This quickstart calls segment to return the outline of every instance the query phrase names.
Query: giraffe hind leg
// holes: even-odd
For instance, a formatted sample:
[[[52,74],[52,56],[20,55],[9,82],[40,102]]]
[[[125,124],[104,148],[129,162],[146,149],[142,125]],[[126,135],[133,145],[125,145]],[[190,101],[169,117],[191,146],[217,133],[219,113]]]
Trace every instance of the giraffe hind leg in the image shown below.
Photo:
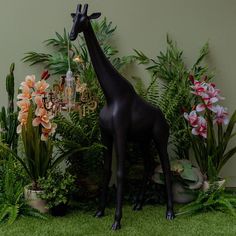
[[[164,131],[163,133],[163,129],[161,133],[156,131],[156,133],[154,130],[154,133],[153,138],[156,144],[158,151],[165,180],[166,191],[167,195],[167,202],[166,219],[170,220],[174,219],[175,215],[173,209],[173,202],[172,189],[171,176],[172,176],[170,168],[170,163],[167,150],[168,138],[169,134],[167,129],[165,133]]]

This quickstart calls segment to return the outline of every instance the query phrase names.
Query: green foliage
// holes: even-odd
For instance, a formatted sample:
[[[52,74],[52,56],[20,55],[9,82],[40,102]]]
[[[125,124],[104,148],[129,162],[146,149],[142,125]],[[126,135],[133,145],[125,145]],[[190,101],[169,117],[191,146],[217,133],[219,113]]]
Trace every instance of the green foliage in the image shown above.
[[[39,184],[43,192],[40,196],[42,199],[47,201],[47,207],[50,209],[59,205],[68,203],[70,195],[74,190],[75,186],[75,177],[68,173],[66,173],[62,174],[61,171],[51,171],[47,177],[48,178],[42,178],[39,180]]]
[[[44,41],[44,44],[53,48],[56,51],[52,54],[44,53],[40,53],[32,51],[26,53],[26,55],[23,59],[24,62],[28,62],[32,65],[38,64],[42,64],[53,74],[66,74],[68,67],[68,44],[70,51],[70,61],[71,69],[74,74],[79,74],[81,78],[85,78],[88,76],[88,72],[90,72],[90,77],[95,78],[95,74],[91,66],[91,62],[88,53],[84,38],[83,36],[79,35],[80,39],[78,44],[71,43],[68,37],[68,34],[65,29],[63,35],[56,32],[56,37]],[[118,51],[115,47],[111,46],[110,41],[116,28],[112,26],[112,22],[107,22],[106,17],[101,21],[96,21],[92,22],[92,26],[100,44],[106,56],[110,59],[112,63],[117,69],[121,69],[132,61],[132,57],[118,57],[117,55]],[[78,65],[73,59],[78,55],[80,56],[84,63],[83,65]]]
[[[189,81],[188,77],[191,71],[194,75],[202,76],[207,71],[207,67],[202,67],[201,64],[202,61],[208,53],[208,44],[205,44],[201,50],[199,56],[193,66],[189,70],[185,65],[183,57],[183,51],[179,50],[176,44],[167,36],[167,48],[165,52],[161,52],[155,59],[150,59],[142,52],[135,50],[136,55],[134,57],[140,64],[147,65],[146,69],[151,75],[151,80],[147,89],[140,89],[140,81],[138,84],[137,91],[148,101],[154,105],[160,107],[169,123],[171,130],[171,141],[174,147],[174,150],[178,159],[189,159],[188,151],[190,146],[190,140],[185,122],[182,116],[182,110],[190,108],[192,97],[189,93]]]
[[[1,128],[0,134],[0,138],[1,142],[8,144],[8,146],[16,152],[17,147],[18,135],[16,132],[17,125],[18,121],[17,120],[18,112],[14,112],[14,71],[15,65],[13,62],[10,67],[10,72],[6,77],[6,89],[8,96],[8,108],[2,107],[0,113],[0,130]]]
[[[10,154],[8,157],[1,162],[0,167],[1,176],[0,183],[0,222],[6,222],[11,225],[19,216],[24,216],[28,215],[37,217],[42,218],[46,218],[35,210],[28,206],[24,199],[23,194],[23,187],[25,183],[25,179],[22,175],[22,171]]]
[[[101,152],[103,148],[100,141],[100,132],[98,122],[98,116],[97,112],[91,113],[84,117],[80,117],[79,112],[69,112],[69,118],[61,115],[55,118],[55,122],[58,124],[57,133],[61,139],[58,146],[62,152],[67,152],[72,154],[68,157],[68,161],[71,165],[70,169],[72,174],[85,176],[88,175],[97,177],[98,170],[101,170]]]
[[[229,194],[225,193],[224,186],[225,185],[219,186],[218,182],[213,182],[215,183],[212,183],[207,191],[200,191],[196,200],[182,207],[179,211],[178,215],[189,214],[193,214],[210,211],[220,211],[232,214],[234,216],[236,216],[235,208],[236,206],[236,201],[235,197]]]

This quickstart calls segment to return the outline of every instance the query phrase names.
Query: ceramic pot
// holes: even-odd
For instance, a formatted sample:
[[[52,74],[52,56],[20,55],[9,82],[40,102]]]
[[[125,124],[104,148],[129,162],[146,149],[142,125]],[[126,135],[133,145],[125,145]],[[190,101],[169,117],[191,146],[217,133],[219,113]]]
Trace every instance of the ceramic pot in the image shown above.
[[[33,208],[38,210],[39,212],[43,213],[47,213],[49,211],[47,207],[47,203],[46,201],[41,199],[40,196],[41,192],[42,193],[44,192],[41,190],[33,190],[29,188],[32,186],[28,185],[24,187],[24,196],[28,204],[29,205]]]

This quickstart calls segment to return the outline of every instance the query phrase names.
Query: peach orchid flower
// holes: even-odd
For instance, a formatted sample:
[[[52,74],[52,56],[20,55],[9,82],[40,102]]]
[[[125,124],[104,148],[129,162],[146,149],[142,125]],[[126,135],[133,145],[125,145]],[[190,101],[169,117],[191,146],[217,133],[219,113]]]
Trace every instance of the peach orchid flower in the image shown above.
[[[28,75],[25,77],[25,81],[21,83],[21,85],[22,87],[27,86],[30,88],[33,88],[35,84],[35,75]]]
[[[17,127],[17,133],[21,133],[22,129],[22,126],[27,124],[28,114],[28,112],[19,112],[18,117],[18,121],[19,119],[20,123]]]
[[[45,91],[49,86],[49,85],[45,80],[41,80],[37,82],[34,87],[35,88],[35,92],[32,93],[32,96],[41,95],[45,94],[47,92]]]
[[[30,101],[27,99],[23,99],[18,101],[17,100],[17,105],[21,110],[22,113],[28,112],[30,105]]]
[[[57,126],[55,123],[52,123],[51,129],[42,128],[44,129],[42,129],[41,140],[43,141],[47,141],[49,136],[50,135],[54,134],[56,130]]]
[[[40,108],[36,110],[35,113],[37,117],[33,120],[32,124],[34,125],[32,126],[39,126],[41,124],[44,128],[48,129],[52,129],[51,128],[50,118],[48,113],[45,108]]]
[[[31,99],[31,93],[30,89],[26,84],[25,86],[21,86],[20,88],[22,93],[18,94],[17,99]]]

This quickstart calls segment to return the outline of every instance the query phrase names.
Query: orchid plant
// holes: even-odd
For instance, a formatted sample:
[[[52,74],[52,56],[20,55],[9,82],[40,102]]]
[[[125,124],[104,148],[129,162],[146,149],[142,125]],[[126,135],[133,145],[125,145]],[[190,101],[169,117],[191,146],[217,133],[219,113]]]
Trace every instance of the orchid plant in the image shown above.
[[[47,95],[47,91],[49,84],[45,81],[50,75],[45,71],[41,76],[41,80],[37,82],[35,76],[33,75],[26,76],[25,81],[21,83],[20,89],[21,93],[17,97],[17,105],[19,108],[19,114],[18,116],[19,124],[17,128],[17,133],[21,134],[24,148],[25,158],[22,158],[5,146],[3,148],[15,157],[23,166],[32,181],[32,189],[39,189],[38,181],[39,179],[47,176],[48,172],[60,163],[67,155],[64,155],[53,157],[53,142],[50,136],[52,136],[56,129],[56,125],[53,121],[53,115],[44,104],[44,99]]]
[[[184,117],[187,121],[188,125],[189,133],[191,137],[192,146],[196,161],[207,180],[212,181],[217,180],[220,171],[226,163],[236,152],[236,147],[234,147],[229,150],[227,149],[229,141],[236,133],[232,134],[236,120],[236,110],[230,118],[226,108],[220,105],[219,102],[224,99],[220,94],[220,90],[216,88],[215,83],[210,83],[206,77],[202,80],[197,80],[191,74],[189,78],[191,82],[190,88],[193,95],[193,106],[192,111],[184,113]]]

